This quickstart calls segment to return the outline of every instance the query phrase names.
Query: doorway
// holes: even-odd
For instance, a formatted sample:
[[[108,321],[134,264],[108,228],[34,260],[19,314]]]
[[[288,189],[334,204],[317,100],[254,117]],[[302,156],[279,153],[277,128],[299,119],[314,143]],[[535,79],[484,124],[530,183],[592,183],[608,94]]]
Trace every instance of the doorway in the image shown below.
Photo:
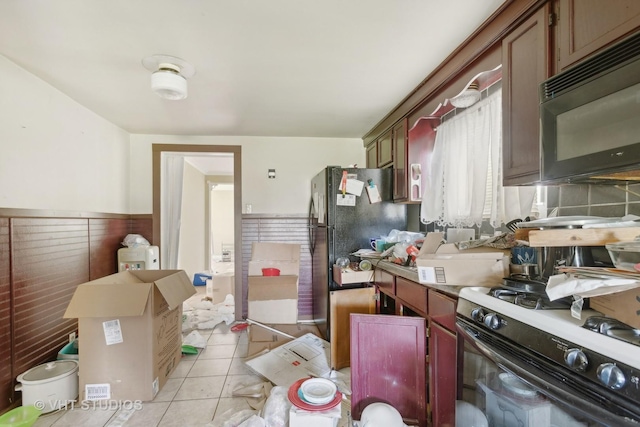
[[[242,174],[241,167],[241,147],[237,146],[162,144],[152,144],[153,184],[153,211],[152,215],[153,233],[153,242],[162,248],[163,243],[162,228],[163,221],[162,216],[162,202],[161,198],[162,183],[162,153],[173,154],[179,153],[187,157],[199,154],[229,153],[233,155],[233,204],[234,212],[233,241],[233,253],[235,300],[235,316],[238,321],[242,315],[242,259],[241,246],[242,225],[241,218],[242,196],[241,179]],[[203,234],[208,232],[203,222]],[[163,269],[162,256],[160,262]]]

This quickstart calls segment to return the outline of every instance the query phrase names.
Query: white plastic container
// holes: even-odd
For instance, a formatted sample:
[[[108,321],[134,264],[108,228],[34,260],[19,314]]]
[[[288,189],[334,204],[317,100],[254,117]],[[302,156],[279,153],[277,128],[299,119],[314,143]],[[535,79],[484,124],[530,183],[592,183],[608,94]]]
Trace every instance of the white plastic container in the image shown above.
[[[78,362],[74,360],[61,360],[36,366],[21,374],[16,378],[19,383],[15,387],[15,391],[22,391],[22,400],[23,406],[33,405],[42,410],[42,413],[47,413],[65,407],[78,398]]]

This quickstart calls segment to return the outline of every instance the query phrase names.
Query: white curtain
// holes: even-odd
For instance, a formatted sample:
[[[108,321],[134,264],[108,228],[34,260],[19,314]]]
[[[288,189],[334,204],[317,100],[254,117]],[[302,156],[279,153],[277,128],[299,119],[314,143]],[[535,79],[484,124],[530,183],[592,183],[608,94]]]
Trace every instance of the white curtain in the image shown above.
[[[431,164],[426,166],[427,178],[421,206],[421,219],[423,223],[435,223],[440,226],[458,227],[480,225],[485,216],[495,228],[512,219],[507,217],[505,207],[512,205],[514,195],[518,201],[518,206],[526,206],[518,213],[530,212],[536,187],[515,188],[505,193],[502,184],[502,111],[501,88],[490,95],[452,118],[441,123],[437,129],[433,155],[431,159]]]
[[[161,269],[177,269],[180,234],[184,165],[184,158],[181,154],[162,153],[161,186],[161,199],[162,213],[161,236]]]

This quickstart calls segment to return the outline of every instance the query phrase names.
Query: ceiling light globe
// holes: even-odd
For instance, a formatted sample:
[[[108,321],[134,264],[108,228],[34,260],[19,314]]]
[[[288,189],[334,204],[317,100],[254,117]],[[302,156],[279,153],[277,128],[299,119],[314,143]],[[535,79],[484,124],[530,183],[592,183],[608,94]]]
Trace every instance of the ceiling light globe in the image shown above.
[[[153,91],[161,97],[170,100],[178,100],[185,99],[188,94],[186,79],[181,75],[173,71],[165,70],[159,70],[151,74],[151,86]]]

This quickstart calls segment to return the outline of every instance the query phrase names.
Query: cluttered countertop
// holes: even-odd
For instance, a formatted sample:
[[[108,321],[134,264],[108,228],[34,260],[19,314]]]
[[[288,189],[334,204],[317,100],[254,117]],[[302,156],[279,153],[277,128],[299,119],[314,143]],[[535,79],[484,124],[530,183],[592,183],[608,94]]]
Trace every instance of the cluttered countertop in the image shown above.
[[[421,284],[426,287],[435,289],[454,297],[457,297],[460,291],[464,286],[431,284],[427,283],[420,283],[417,267],[411,267],[403,266],[387,260],[380,260],[375,263],[375,267],[386,271],[396,276],[402,277],[408,280]]]
[[[608,243],[631,240],[640,235],[640,218],[558,217],[519,224],[518,228],[488,239],[472,240],[453,243],[447,243],[442,233],[430,233],[407,244],[396,244],[379,253],[372,254],[370,260],[374,268],[379,268],[395,275],[455,297],[459,295],[461,289],[468,286],[479,286],[492,287],[501,283],[503,278],[511,276],[514,267],[521,267],[513,264],[525,264],[523,267],[534,267],[547,281],[551,273],[549,265],[531,266],[531,260],[515,259],[520,249],[526,248],[528,254],[538,253],[542,250],[550,252],[547,248],[578,247],[572,253],[575,259],[566,260],[566,269],[555,269],[555,273],[579,273],[584,284],[584,275],[605,274],[620,280],[623,275],[610,269],[590,271],[600,266],[592,261],[598,246],[606,253],[604,245]],[[634,283],[625,283],[628,289],[635,286],[635,277],[625,276]],[[588,268],[575,271],[575,266]],[[369,255],[362,253],[363,259]]]

